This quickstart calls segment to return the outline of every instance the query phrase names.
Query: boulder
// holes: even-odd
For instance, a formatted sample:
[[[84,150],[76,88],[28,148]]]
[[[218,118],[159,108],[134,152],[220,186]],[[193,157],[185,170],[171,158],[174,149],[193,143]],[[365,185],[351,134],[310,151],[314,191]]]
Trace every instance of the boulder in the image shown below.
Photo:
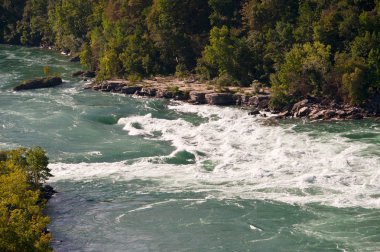
[[[136,93],[137,94],[141,96],[147,96],[151,97],[156,96],[157,92],[157,89],[153,88],[142,88],[141,90]]]
[[[354,113],[356,114],[349,115],[347,118],[347,119],[354,120],[359,120],[364,118],[364,117],[362,113]]]
[[[299,117],[303,117],[308,116],[311,111],[309,107],[305,106],[305,107],[300,108],[297,113],[298,118]]]
[[[225,105],[223,106],[229,105],[233,105],[235,104],[235,100],[233,99],[233,95],[230,93],[211,93],[205,95],[206,102],[211,105]]]
[[[338,117],[338,118],[342,118],[341,119],[346,117],[347,115],[345,111],[343,110],[338,110],[337,109],[336,114]]]
[[[175,93],[169,90],[159,89],[158,91],[157,89],[156,96],[158,98],[162,98],[171,99],[175,97]]]
[[[325,119],[327,120],[332,118],[336,116],[336,111],[331,109],[326,111],[325,111],[324,115],[324,119]]]
[[[294,113],[298,112],[300,109],[301,108],[306,106],[309,102],[309,100],[307,99],[303,99],[305,100],[302,100],[294,104],[291,111]]]
[[[313,110],[309,115],[309,116],[311,120],[318,120],[324,118],[324,113],[325,115],[326,110],[323,110],[319,111],[316,109],[317,110]]]
[[[142,87],[136,86],[125,86],[121,88],[121,93],[131,95],[136,93],[137,92],[141,91]]]
[[[43,78],[27,81],[22,84],[15,87],[14,90],[15,91],[28,90],[33,89],[48,88],[60,85],[61,83],[62,85],[62,79],[59,77],[45,77],[47,78]]]
[[[249,106],[253,106],[257,108],[262,109],[268,108],[269,104],[270,96],[268,95],[256,95],[258,96],[253,96],[249,98],[248,103]]]
[[[280,118],[285,118],[291,115],[289,111],[287,110],[284,111],[277,114],[279,115],[276,115]]]
[[[259,115],[260,113],[261,112],[257,109],[255,109],[251,111],[247,114],[250,115]]]
[[[89,78],[95,78],[96,76],[96,75],[95,71],[85,71],[81,76]]]
[[[190,91],[189,95],[190,97],[190,101],[197,104],[205,104],[206,102],[205,96],[206,94],[205,92],[195,91]]]
[[[112,92],[120,92],[122,88],[125,85],[122,83],[111,83],[108,85],[108,89]]]
[[[82,76],[85,72],[83,71],[78,71],[76,72],[75,72],[71,75],[74,77]]]
[[[43,185],[45,186],[41,187],[41,192],[40,197],[41,199],[48,200],[53,197],[53,195],[57,193],[52,186],[48,185]]]
[[[75,56],[71,58],[70,61],[71,62],[80,62],[80,57],[79,56]]]

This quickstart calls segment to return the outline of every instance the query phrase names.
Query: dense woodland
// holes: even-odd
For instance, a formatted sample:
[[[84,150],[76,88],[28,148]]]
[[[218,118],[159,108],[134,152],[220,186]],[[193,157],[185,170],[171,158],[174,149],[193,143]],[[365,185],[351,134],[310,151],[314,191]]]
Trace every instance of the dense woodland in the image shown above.
[[[278,107],[307,95],[327,97],[356,105],[360,105],[378,95],[380,91],[380,0],[167,0],[0,0],[0,42],[29,45],[53,45],[62,50],[80,53],[81,63],[98,72],[98,78],[124,77],[133,80],[156,75],[169,75],[174,74],[181,76],[196,72],[202,79],[213,79],[217,85],[232,84],[246,86],[259,82],[272,87],[272,107]]]
[[[0,247],[0,251],[7,252],[20,252],[25,251],[29,252],[38,251],[42,252],[51,251],[50,245],[51,235],[45,231],[50,219],[42,214],[46,202],[42,198],[41,187],[41,183],[51,176],[50,171],[47,167],[48,160],[43,149],[36,147],[30,149],[22,148],[9,151],[0,151]]]

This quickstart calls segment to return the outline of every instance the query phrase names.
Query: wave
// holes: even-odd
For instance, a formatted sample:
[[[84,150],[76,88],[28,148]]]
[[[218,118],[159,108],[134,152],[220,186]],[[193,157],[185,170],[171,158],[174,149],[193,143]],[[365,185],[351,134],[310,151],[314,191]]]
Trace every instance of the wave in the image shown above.
[[[175,147],[175,151],[168,157],[144,158],[126,162],[106,163],[88,163],[72,164],[58,163],[50,165],[55,176],[52,180],[73,179],[111,178],[119,180],[146,179],[160,182],[157,190],[178,191],[185,190],[214,192],[216,196],[224,198],[235,197],[250,199],[266,199],[298,204],[317,203],[341,207],[359,206],[369,208],[380,208],[380,171],[378,167],[380,160],[379,156],[361,155],[371,145],[358,142],[353,143],[336,134],[320,134],[317,138],[304,133],[297,133],[290,126],[268,126],[259,119],[248,115],[244,111],[233,108],[222,108],[210,106],[195,106],[187,104],[180,104],[169,108],[179,113],[194,113],[209,120],[199,125],[180,119],[172,120],[153,118],[151,114],[120,119],[118,123],[131,135],[139,135],[145,138],[168,141]],[[184,151],[195,155],[195,162],[179,165],[166,162],[169,157],[173,157]]]

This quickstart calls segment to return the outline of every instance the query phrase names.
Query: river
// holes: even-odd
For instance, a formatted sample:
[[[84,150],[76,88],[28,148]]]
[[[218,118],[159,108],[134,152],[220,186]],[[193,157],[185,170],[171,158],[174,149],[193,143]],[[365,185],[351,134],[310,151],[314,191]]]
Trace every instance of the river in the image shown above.
[[[38,145],[47,150],[53,175],[49,182],[59,193],[48,203],[48,212],[52,220],[50,227],[54,238],[52,244],[55,251],[380,251],[380,121],[371,120],[336,122],[310,122],[299,120],[286,120],[276,124],[248,114],[239,108],[225,108],[205,105],[198,106],[157,99],[143,99],[83,89],[85,82],[70,75],[81,68],[78,63],[69,63],[67,58],[55,52],[34,48],[0,45],[0,149]],[[64,85],[55,88],[13,93],[12,88],[24,80],[43,76],[43,67],[48,65],[50,73],[62,75]]]

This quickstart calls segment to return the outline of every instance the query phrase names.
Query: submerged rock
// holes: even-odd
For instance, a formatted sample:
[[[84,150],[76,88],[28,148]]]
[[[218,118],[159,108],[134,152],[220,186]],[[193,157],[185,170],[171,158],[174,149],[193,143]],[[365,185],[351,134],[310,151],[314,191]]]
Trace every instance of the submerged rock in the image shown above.
[[[27,81],[22,84],[19,85],[14,88],[14,91],[28,90],[33,89],[48,88],[52,87],[57,86],[63,83],[61,78],[59,77],[45,77],[47,78],[43,78]]]

